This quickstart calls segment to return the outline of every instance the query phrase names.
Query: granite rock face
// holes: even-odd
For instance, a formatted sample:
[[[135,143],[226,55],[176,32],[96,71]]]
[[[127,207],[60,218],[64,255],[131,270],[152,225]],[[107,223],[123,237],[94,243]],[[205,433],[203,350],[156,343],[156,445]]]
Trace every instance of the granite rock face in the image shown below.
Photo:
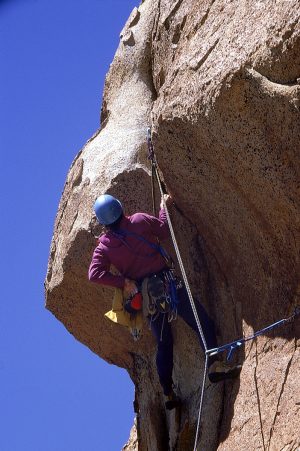
[[[196,336],[180,319],[173,325],[175,346],[174,379],[184,403],[180,428],[176,428],[173,414],[166,414],[155,368],[155,343],[146,326],[140,342],[135,344],[126,330],[107,322],[102,316],[110,308],[112,291],[88,283],[87,270],[96,241],[93,235],[99,232],[92,211],[93,202],[100,193],[108,192],[120,198],[129,214],[139,210],[151,212],[151,187],[149,166],[146,156],[145,130],[148,124],[152,124],[156,155],[164,180],[176,203],[171,213],[176,233],[193,291],[215,319],[220,343],[227,342],[289,315],[300,300],[299,268],[300,226],[299,200],[300,160],[300,0],[200,0],[145,0],[132,13],[120,35],[120,44],[106,79],[101,115],[101,127],[75,159],[70,169],[56,219],[46,282],[46,306],[75,337],[107,361],[127,369],[135,385],[139,409],[138,422],[139,450],[193,450],[203,358]],[[199,450],[297,450],[300,446],[300,326],[298,321],[249,343],[235,355],[244,366],[239,381],[207,387]],[[124,449],[138,449],[135,439]]]

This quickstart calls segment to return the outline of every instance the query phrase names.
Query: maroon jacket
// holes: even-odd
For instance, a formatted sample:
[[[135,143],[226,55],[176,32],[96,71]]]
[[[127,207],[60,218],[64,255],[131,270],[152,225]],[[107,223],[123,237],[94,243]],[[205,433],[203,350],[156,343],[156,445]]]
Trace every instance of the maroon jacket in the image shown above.
[[[134,236],[126,236],[122,238],[117,237],[114,232],[110,231],[100,236],[98,245],[94,251],[89,270],[89,280],[103,285],[107,285],[120,288],[124,287],[125,278],[137,280],[161,270],[166,266],[166,262],[159,252],[152,248],[146,243]],[[137,213],[131,216],[126,217],[124,216],[120,224],[119,229],[129,233],[132,232],[141,236],[148,241],[157,245],[156,237],[163,240],[169,237],[169,230],[165,210],[161,209],[159,213],[159,218],[143,213]],[[111,264],[119,271],[120,275],[115,275],[110,272]]]

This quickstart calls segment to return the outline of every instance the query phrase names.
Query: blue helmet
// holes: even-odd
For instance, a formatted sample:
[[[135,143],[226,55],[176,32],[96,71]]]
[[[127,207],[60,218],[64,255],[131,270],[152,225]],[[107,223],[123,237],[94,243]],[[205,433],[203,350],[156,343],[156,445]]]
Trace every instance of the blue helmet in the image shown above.
[[[103,225],[108,225],[112,224],[119,219],[123,212],[122,204],[119,200],[112,196],[108,194],[104,194],[97,198],[94,205],[94,211],[96,215],[99,222]]]

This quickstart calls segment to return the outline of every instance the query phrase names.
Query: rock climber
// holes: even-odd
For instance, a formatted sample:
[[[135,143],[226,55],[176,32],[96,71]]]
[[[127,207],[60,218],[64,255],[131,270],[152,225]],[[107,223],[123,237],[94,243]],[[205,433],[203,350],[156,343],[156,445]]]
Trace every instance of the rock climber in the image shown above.
[[[105,194],[98,197],[94,205],[94,211],[98,220],[105,228],[105,232],[100,236],[98,244],[94,251],[89,270],[89,280],[98,284],[122,289],[126,305],[130,307],[130,301],[140,289],[142,282],[148,279],[148,289],[151,306],[147,318],[157,344],[156,364],[159,378],[166,400],[166,409],[172,409],[180,405],[180,400],[174,391],[172,378],[173,364],[173,340],[171,326],[163,309],[166,308],[162,298],[168,299],[168,295],[164,290],[169,274],[165,256],[161,252],[156,240],[166,240],[170,235],[164,203],[168,206],[173,201],[169,195],[164,195],[161,201],[159,214],[158,218],[145,213],[136,213],[131,216],[126,216],[120,201],[109,194]],[[176,309],[179,316],[198,334],[202,348],[204,349],[203,345],[185,287],[180,283],[180,279],[176,277]],[[214,356],[209,359],[209,380],[213,383],[237,377],[240,372],[241,366],[230,366],[224,362],[218,361],[218,357]],[[217,347],[214,323],[200,303],[196,301],[196,307],[205,338],[209,349]],[[119,274],[112,274],[111,269],[112,264],[117,270]],[[157,299],[159,299],[159,305],[164,308],[158,308]]]

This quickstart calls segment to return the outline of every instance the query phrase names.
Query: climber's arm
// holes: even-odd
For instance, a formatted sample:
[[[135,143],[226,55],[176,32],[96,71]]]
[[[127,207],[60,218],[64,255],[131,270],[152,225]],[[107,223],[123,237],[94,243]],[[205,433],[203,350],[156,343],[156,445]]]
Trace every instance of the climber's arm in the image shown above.
[[[121,275],[115,275],[110,272],[110,268],[111,264],[107,256],[103,250],[100,243],[96,248],[93,254],[92,260],[89,269],[88,276],[89,280],[98,284],[120,288],[124,288],[125,281],[125,277]]]

